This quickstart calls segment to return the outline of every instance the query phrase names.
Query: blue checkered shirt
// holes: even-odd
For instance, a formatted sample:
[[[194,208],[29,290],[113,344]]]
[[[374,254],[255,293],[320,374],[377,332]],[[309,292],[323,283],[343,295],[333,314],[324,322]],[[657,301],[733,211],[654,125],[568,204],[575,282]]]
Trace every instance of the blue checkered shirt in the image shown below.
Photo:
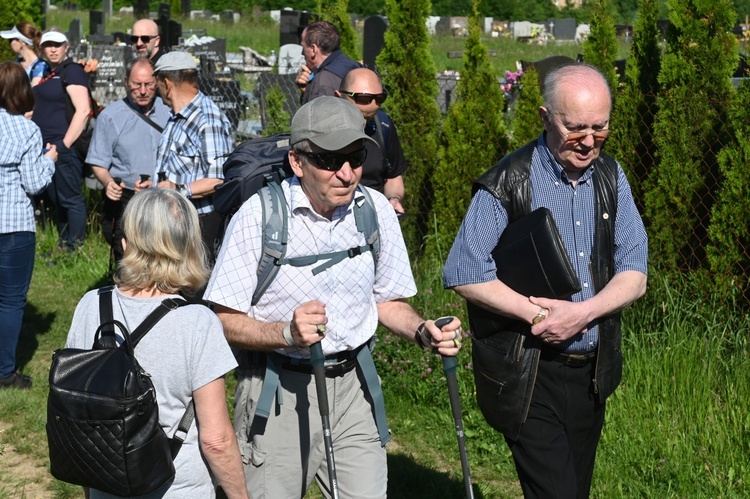
[[[156,167],[151,179],[158,183],[158,172],[165,172],[168,180],[176,184],[187,184],[203,178],[214,178],[223,179],[223,164],[232,148],[231,125],[225,115],[210,98],[199,92],[195,98],[177,113],[173,112],[159,142]],[[200,215],[213,211],[213,200],[209,197],[192,200]]]
[[[42,153],[42,135],[37,125],[23,116],[10,114],[4,109],[0,107],[0,170],[0,233],[27,232],[35,232],[35,222],[30,195],[39,194],[51,181],[55,167],[54,162]]]
[[[576,303],[592,298],[595,293],[589,264],[593,248],[594,234],[594,190],[592,175],[596,174],[594,165],[587,169],[574,187],[545,144],[544,135],[540,135],[533,153],[530,177],[532,196],[532,210],[544,206],[551,211],[582,287],[581,291],[570,298]],[[473,198],[456,238],[443,270],[443,281],[446,288],[467,284],[488,282],[496,278],[496,266],[491,254],[508,223],[508,216],[501,202],[485,189],[479,189]],[[618,200],[614,240],[615,273],[632,270],[647,274],[647,237],[643,223],[634,202],[630,188],[622,168],[618,166],[617,192]],[[598,344],[598,320],[589,323],[587,333],[577,335],[562,344],[561,348],[569,352],[592,352]]]

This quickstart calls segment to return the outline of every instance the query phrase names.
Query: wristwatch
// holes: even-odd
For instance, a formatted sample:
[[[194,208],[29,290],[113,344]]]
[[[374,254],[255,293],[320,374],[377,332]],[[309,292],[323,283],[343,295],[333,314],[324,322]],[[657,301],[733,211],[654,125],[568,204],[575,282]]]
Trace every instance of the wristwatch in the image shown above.
[[[537,315],[532,319],[532,325],[536,325],[542,321],[547,317],[548,313],[548,309],[542,308],[541,308]]]

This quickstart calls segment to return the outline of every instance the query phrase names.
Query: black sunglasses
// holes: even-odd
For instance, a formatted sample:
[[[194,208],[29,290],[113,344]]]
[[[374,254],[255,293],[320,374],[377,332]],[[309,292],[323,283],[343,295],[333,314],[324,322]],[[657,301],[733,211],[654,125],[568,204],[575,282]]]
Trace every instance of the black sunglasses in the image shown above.
[[[364,147],[353,152],[345,154],[332,152],[318,153],[295,151],[295,153],[308,158],[313,165],[320,169],[333,172],[339,171],[345,163],[349,163],[350,167],[353,169],[360,167],[366,159],[367,151]]]
[[[343,91],[342,89],[341,93],[351,98],[356,103],[362,105],[368,105],[374,100],[378,105],[382,105],[385,101],[388,95],[387,92],[385,92],[378,94],[351,92]]]
[[[145,44],[150,42],[151,40],[152,39],[157,37],[159,35],[155,35],[153,36],[149,35],[135,36],[134,35],[130,37],[131,43],[133,44],[137,43],[140,38],[141,42]]]
[[[47,41],[41,45],[42,48],[51,47],[59,48],[60,47],[64,45],[65,44],[61,42],[57,42]]]

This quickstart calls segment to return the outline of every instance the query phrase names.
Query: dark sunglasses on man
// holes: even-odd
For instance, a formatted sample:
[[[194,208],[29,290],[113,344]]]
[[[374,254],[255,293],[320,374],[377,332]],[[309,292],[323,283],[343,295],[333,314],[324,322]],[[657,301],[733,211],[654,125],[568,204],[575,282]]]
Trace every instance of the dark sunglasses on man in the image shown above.
[[[374,100],[378,105],[382,105],[386,100],[388,95],[385,91],[379,94],[362,93],[354,92],[349,92],[341,90],[341,94],[345,95],[352,99],[356,103],[362,105],[368,105]]]
[[[352,169],[360,167],[365,161],[367,155],[367,151],[364,147],[351,153],[340,153],[330,152],[318,153],[295,151],[298,155],[306,157],[317,168],[328,171],[335,172],[340,170],[347,161]]]
[[[144,35],[138,36],[132,35],[130,38],[132,44],[136,44],[140,38],[142,43],[146,44],[150,42],[151,40],[152,39],[157,37],[159,35]]]

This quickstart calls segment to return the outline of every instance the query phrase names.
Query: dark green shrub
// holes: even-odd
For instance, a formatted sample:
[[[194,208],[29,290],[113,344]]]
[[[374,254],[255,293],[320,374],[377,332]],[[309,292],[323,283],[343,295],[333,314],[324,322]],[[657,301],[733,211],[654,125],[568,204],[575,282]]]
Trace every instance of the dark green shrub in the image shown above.
[[[444,122],[441,137],[440,159],[433,177],[435,202],[433,206],[432,218],[436,230],[430,233],[431,242],[428,246],[428,253],[437,257],[442,262],[452,244],[470,201],[473,181],[498,161],[507,150],[507,140],[502,115],[505,104],[498,80],[488,61],[487,48],[481,40],[482,30],[475,5],[475,14],[469,20],[469,35],[466,42],[463,58],[464,68],[456,86],[457,97]]]
[[[511,145],[510,149],[515,149],[523,145],[536,138],[541,132],[543,127],[539,115],[539,107],[543,105],[543,100],[539,78],[539,75],[533,65],[528,65],[526,71],[521,77],[521,86],[518,97],[513,110],[511,124]]]
[[[732,31],[735,15],[728,0],[669,0],[671,27],[659,77],[661,92],[657,100],[658,112],[653,127],[660,160],[650,174],[645,185],[645,211],[649,224],[651,263],[667,269],[700,267],[704,262],[708,225],[715,194],[720,184],[720,174],[717,156],[723,145],[731,143],[732,139],[728,124],[728,108],[734,96],[730,78],[739,60]]]
[[[290,131],[290,116],[288,112],[285,108],[286,97],[277,85],[273,85],[267,92],[265,98],[265,114],[267,122],[265,125],[263,133],[267,136],[282,132],[286,132]]]
[[[397,125],[405,156],[410,166],[405,175],[406,195],[404,206],[408,216],[402,226],[407,246],[413,259],[417,256],[429,226],[428,222],[434,196],[432,176],[437,161],[440,114],[437,104],[438,90],[435,67],[430,48],[430,40],[425,23],[427,17],[430,13],[431,5],[429,0],[386,0],[386,12],[389,19],[389,28],[386,32],[384,48],[377,59],[377,65],[382,74],[384,84],[390,95],[386,103],[387,110]]]
[[[617,75],[615,71],[614,62],[617,58],[617,42],[613,18],[607,13],[607,0],[593,0],[592,5],[592,17],[590,25],[591,30],[584,42],[583,49],[584,61],[597,67],[605,76],[614,95],[618,85]]]
[[[318,12],[320,12],[320,20],[329,22],[335,26],[338,30],[341,38],[340,45],[342,52],[354,60],[360,60],[359,51],[357,47],[357,38],[348,13],[348,0],[318,0]]]
[[[631,51],[626,63],[625,82],[617,96],[611,119],[612,132],[606,144],[606,148],[621,164],[628,177],[636,202],[643,205],[642,182],[655,165],[656,161],[655,145],[653,139],[653,124],[656,113],[656,98],[659,91],[658,76],[661,63],[661,50],[659,46],[659,31],[656,23],[657,7],[657,0],[641,0],[638,16],[634,25]]]

